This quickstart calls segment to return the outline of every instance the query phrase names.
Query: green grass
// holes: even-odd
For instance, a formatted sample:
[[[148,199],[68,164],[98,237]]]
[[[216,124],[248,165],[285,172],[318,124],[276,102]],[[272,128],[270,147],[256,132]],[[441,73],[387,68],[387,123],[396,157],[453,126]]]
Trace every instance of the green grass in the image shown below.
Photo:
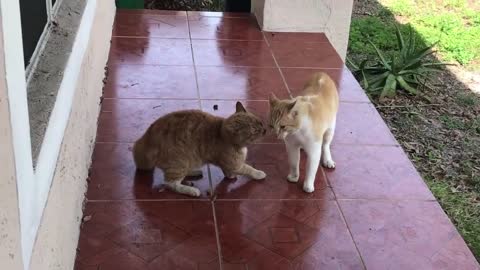
[[[456,102],[462,106],[471,107],[478,105],[480,101],[476,95],[472,93],[458,93],[456,97]]]
[[[466,0],[446,0],[442,1],[430,0],[417,1],[409,0],[382,0],[381,3],[395,15],[402,16],[406,18],[424,40],[428,43],[439,41],[438,46],[439,51],[443,59],[449,61],[456,61],[461,64],[470,68],[477,69],[480,62],[480,22],[480,2],[468,4]]]

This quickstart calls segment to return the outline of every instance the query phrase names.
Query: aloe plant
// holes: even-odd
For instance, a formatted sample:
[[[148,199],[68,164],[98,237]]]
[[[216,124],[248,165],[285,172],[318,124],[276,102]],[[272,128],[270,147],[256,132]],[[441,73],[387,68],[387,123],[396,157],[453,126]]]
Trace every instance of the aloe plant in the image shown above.
[[[388,57],[369,39],[369,42],[376,52],[376,58],[372,60],[368,59],[363,61],[357,65],[347,58],[347,61],[354,74],[357,78],[362,83],[365,90],[379,96],[380,100],[387,98],[392,98],[397,94],[397,90],[401,89],[411,94],[416,95],[420,86],[431,88],[428,84],[430,72],[435,72],[442,71],[443,67],[451,64],[428,60],[429,56],[435,53],[433,49],[437,43],[422,48],[418,48],[414,37],[412,27],[409,28],[409,34],[406,41],[399,29],[396,25],[396,34],[398,45],[398,50]]]

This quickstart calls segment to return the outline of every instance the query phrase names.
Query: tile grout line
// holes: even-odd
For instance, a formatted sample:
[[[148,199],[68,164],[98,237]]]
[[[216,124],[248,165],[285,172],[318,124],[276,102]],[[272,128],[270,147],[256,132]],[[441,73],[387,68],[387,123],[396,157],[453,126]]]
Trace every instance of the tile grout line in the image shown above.
[[[181,100],[189,101],[198,100],[198,98],[188,98],[168,97],[104,97],[104,100],[164,100],[168,101],[177,100]],[[254,99],[234,98],[200,98],[201,101],[235,101],[239,100],[244,101],[263,102],[267,102],[270,100],[266,99]],[[340,100],[340,103],[353,104],[372,104],[370,103],[371,102],[363,101]],[[112,112],[110,111],[102,111],[105,112]]]
[[[186,16],[187,24],[188,28],[189,38],[191,51],[193,67],[194,72],[195,82],[197,93],[198,102],[200,110],[204,111],[203,110],[202,105],[202,101],[200,91],[198,80],[198,75],[197,68],[194,55],[193,43],[191,35],[191,29],[189,15],[187,11]],[[213,202],[212,200],[214,197],[213,190],[214,192],[211,176],[211,172],[210,167],[207,163],[207,170],[209,185],[209,190],[210,194],[207,194],[210,200]],[[220,264],[220,268],[222,268],[221,266]]]
[[[356,250],[359,257],[363,266],[364,270],[368,270],[367,269],[364,259],[356,242],[350,227],[345,217],[345,215],[342,208],[337,200],[335,200],[335,203],[341,215],[345,225],[351,238]],[[333,190],[332,188],[332,192],[334,192]]]
[[[266,37],[265,32],[262,31],[263,38],[268,47],[272,57],[279,72],[290,98],[294,98],[293,97],[292,93],[287,83],[284,75],[281,68],[280,67],[272,49],[271,46]]]
[[[170,64],[148,63],[141,63],[115,62],[111,62],[108,66],[147,66],[170,67],[183,67],[194,66],[187,64]],[[202,64],[197,66],[204,68],[221,68],[225,67],[238,68],[264,69],[276,69],[278,66],[260,66],[238,65],[206,65]],[[340,70],[341,68],[318,67],[302,67],[294,66],[296,67],[285,66],[284,69],[312,69],[319,70],[317,69],[328,70]]]
[[[334,146],[341,146],[366,147],[395,147],[397,148],[402,146],[398,144],[360,144],[352,142],[353,143],[335,143]],[[98,140],[94,142],[96,143],[94,144],[132,144],[135,142],[133,141],[106,141]],[[284,145],[284,143],[282,142],[277,142],[279,143],[273,142],[265,142],[261,143],[255,143],[251,145]]]
[[[176,201],[191,202],[203,202],[220,201],[225,202],[252,201],[263,202],[261,201],[270,202],[275,201],[279,202],[286,201],[321,201],[354,202],[411,202],[434,203],[438,203],[438,201],[434,199],[392,199],[370,198],[340,198],[335,198],[330,199],[320,198],[308,198],[288,199],[274,198],[270,199],[266,198],[257,198],[259,199],[251,198],[215,198],[214,200],[211,198],[202,198],[196,199],[192,198],[190,199],[186,198],[182,199],[120,199],[87,199],[87,203],[96,203],[119,202],[133,202],[131,201],[140,202],[172,202]],[[331,186],[326,188],[328,188],[334,192]],[[334,198],[336,195],[334,193]]]
[[[211,202],[213,216],[216,239],[217,245],[217,249],[219,262],[220,270],[223,270],[223,261],[221,245],[220,241],[220,237],[218,228],[218,224],[216,214],[215,206],[215,202],[213,199]]]
[[[191,53],[192,61],[193,65],[195,82],[197,91],[197,97],[200,110],[202,110],[202,106],[200,92],[198,81],[198,75],[195,60],[193,46],[190,29],[190,23],[188,15],[188,12],[186,17],[188,29]]]

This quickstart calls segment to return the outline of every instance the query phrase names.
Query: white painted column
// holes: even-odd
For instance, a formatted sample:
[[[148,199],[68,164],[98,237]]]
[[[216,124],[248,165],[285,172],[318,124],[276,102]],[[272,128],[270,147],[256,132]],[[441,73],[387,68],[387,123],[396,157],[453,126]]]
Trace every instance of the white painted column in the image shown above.
[[[17,191],[15,165],[13,143],[9,102],[7,91],[3,42],[0,42],[0,234],[3,238],[0,242],[0,269],[4,269],[19,270],[23,269],[22,263],[19,206]],[[0,40],[3,40],[3,34],[1,22],[0,23]]]
[[[19,1],[4,0],[0,0],[0,11],[2,30],[3,53],[5,66],[5,83],[9,109],[10,113],[10,122],[15,168],[16,181],[20,216],[20,223],[22,256],[24,269],[27,270],[36,233],[32,212],[35,206],[35,184],[33,172],[31,147],[30,138],[30,128],[28,114],[27,91],[25,79],[25,72],[23,58],[22,31],[20,17],[20,8]]]
[[[10,127],[8,132],[11,136],[10,145],[8,135],[3,134],[2,141],[2,149],[3,143],[13,151],[3,153],[5,159],[14,163],[14,177],[10,179],[16,183],[16,192],[9,195],[10,198],[18,198],[17,209],[8,209],[11,211],[18,211],[20,218],[20,235],[22,252],[16,256],[21,256],[24,269],[27,269],[35,236],[36,230],[33,226],[32,211],[34,207],[34,178],[31,153],[30,131],[26,87],[24,65],[19,1],[4,0],[0,0],[0,12],[2,39],[1,51],[4,68],[2,76],[3,92],[6,93],[6,103],[1,104],[4,106],[8,103],[8,111],[4,108],[1,113],[3,119],[9,119],[5,123],[2,119],[2,125],[7,122]],[[10,203],[9,207],[15,207],[15,203]],[[11,269],[1,267],[1,269]]]
[[[353,3],[353,0],[256,0],[252,0],[252,11],[255,15],[263,31],[282,32],[324,32],[343,60],[346,56]]]

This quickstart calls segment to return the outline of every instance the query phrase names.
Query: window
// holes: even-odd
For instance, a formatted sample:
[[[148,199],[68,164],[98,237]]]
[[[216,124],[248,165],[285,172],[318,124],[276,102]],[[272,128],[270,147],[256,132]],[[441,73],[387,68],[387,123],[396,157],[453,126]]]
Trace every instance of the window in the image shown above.
[[[53,14],[55,5],[61,0],[20,0],[20,8],[22,29],[22,33],[24,57],[25,68],[33,61],[36,56],[36,50],[38,46],[42,41],[47,32],[48,24],[52,17],[48,14]]]

